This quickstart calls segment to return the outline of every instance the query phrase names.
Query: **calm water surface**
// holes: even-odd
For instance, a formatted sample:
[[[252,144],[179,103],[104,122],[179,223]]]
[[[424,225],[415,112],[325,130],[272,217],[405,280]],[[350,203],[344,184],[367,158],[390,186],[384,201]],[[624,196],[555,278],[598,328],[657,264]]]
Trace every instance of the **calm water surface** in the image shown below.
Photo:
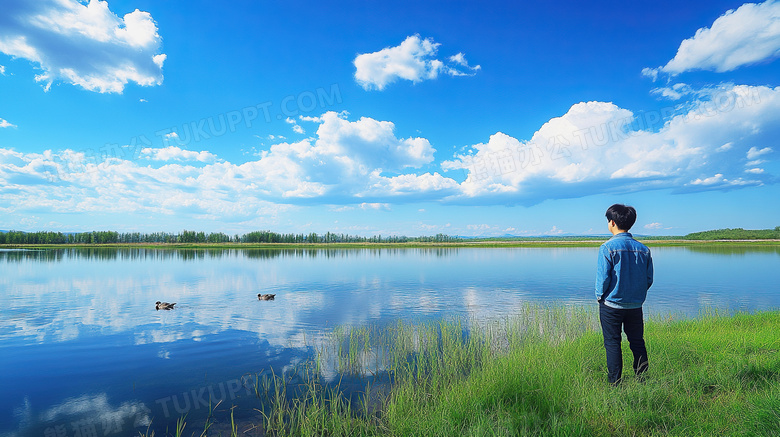
[[[192,423],[208,414],[208,396],[238,406],[251,400],[241,377],[264,370],[284,371],[309,357],[319,341],[336,326],[380,325],[401,319],[415,321],[460,317],[483,321],[508,317],[530,302],[595,307],[593,292],[597,248],[516,248],[494,249],[451,249],[269,250],[193,250],[189,251],[122,249],[23,251],[0,251],[0,388],[0,436],[68,436],[137,435],[149,426],[162,436],[184,412]],[[749,311],[780,308],[777,278],[780,256],[779,247],[664,247],[652,248],[657,276],[645,306],[647,314],[694,316],[706,308]],[[174,311],[154,311],[154,301],[179,302]],[[258,302],[256,293],[276,293],[276,301]],[[238,419],[253,421],[251,407],[237,411]],[[339,378],[332,369],[323,368],[325,378]],[[228,420],[223,412],[214,430]]]

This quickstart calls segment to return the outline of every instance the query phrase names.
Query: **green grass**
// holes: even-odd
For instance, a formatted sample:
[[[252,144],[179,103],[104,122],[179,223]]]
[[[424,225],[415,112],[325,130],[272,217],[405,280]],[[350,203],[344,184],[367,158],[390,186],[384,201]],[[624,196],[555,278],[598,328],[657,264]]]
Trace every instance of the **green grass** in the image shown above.
[[[259,398],[270,400],[263,410],[267,435],[423,435],[436,436],[589,435],[618,436],[643,435],[777,435],[780,431],[780,312],[723,316],[708,314],[694,320],[650,320],[645,327],[651,367],[644,383],[628,375],[623,385],[614,389],[606,383],[605,356],[594,310],[527,307],[515,319],[473,327],[470,335],[464,334],[464,321],[459,321],[344,330],[334,333],[332,345],[319,347],[319,361],[331,361],[344,374],[377,374],[375,385],[349,399],[336,385],[326,385],[316,376],[323,363],[313,364],[308,381],[292,389],[283,377],[274,375]],[[630,353],[624,344],[625,369],[630,372]]]
[[[413,389],[393,399],[387,412],[387,421],[394,435],[414,435],[418,429],[426,435],[778,435],[780,427],[780,313],[766,313],[751,316],[739,315],[732,318],[714,317],[671,323],[649,322],[646,329],[651,370],[644,384],[630,377],[622,387],[609,387],[605,381],[605,362],[599,332],[588,332],[578,339],[553,346],[537,343],[514,350],[506,356],[496,358],[463,380],[450,384],[428,394],[430,400],[421,404],[418,389]],[[624,347],[625,368],[630,370],[630,352]]]

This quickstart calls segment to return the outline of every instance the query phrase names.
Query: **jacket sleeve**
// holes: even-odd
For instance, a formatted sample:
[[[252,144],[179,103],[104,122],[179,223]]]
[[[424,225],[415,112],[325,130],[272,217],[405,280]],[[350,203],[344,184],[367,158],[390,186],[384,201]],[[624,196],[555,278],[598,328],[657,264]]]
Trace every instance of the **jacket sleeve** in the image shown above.
[[[610,272],[612,268],[612,263],[609,252],[606,247],[602,245],[599,250],[597,268],[597,273],[595,287],[596,300],[601,300],[604,296],[608,289],[610,281]]]
[[[648,252],[647,269],[647,287],[648,289],[652,286],[654,278],[653,279],[654,273],[654,269],[653,264],[652,257],[650,252]]]

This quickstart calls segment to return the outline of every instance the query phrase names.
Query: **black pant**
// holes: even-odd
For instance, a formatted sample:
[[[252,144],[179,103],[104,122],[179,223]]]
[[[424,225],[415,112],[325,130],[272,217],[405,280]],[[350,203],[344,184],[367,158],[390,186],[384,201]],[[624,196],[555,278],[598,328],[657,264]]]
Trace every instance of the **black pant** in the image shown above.
[[[648,369],[648,359],[643,334],[644,329],[642,308],[632,309],[617,309],[606,306],[602,300],[599,304],[599,316],[603,334],[607,360],[608,376],[608,381],[613,384],[619,383],[621,379],[623,366],[621,344],[621,327],[625,333],[634,358],[633,367],[635,374],[640,375]]]

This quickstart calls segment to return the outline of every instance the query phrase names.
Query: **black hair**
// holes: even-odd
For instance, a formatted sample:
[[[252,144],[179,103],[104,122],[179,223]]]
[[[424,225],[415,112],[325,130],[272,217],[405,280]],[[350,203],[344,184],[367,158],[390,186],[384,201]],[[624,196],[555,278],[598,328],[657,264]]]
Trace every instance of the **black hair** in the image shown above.
[[[636,221],[637,216],[636,211],[633,207],[621,204],[614,204],[608,208],[605,215],[608,221],[614,221],[617,226],[620,230],[629,231]]]

